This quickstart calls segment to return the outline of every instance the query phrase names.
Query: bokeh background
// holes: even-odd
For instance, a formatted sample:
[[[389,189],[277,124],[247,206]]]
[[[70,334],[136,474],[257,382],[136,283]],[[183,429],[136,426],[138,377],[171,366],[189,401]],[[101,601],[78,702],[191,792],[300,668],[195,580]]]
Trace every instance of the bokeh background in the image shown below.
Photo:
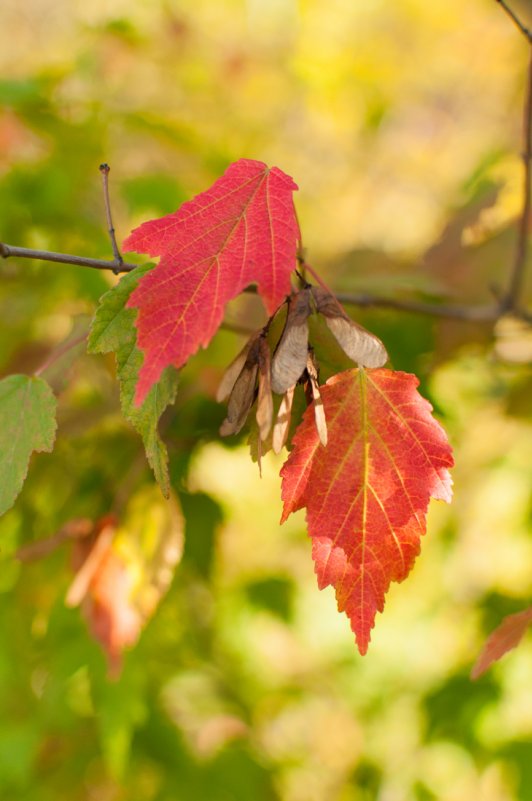
[[[394,368],[416,372],[456,451],[455,502],[432,507],[422,554],[406,584],[392,587],[366,658],[359,657],[346,618],[337,614],[332,590],[318,593],[302,513],[280,528],[279,459],[265,458],[261,480],[244,441],[220,442],[216,432],[225,412],[213,399],[218,379],[243,340],[226,330],[183,371],[176,407],[162,419],[170,454],[172,483],[186,517],[186,545],[169,592],[126,660],[119,681],[108,682],[105,657],[88,633],[79,611],[65,608],[64,596],[72,578],[66,544],[45,559],[23,565],[13,556],[21,545],[51,535],[72,517],[98,517],[137,500],[152,482],[139,439],[120,415],[113,360],[83,354],[51,379],[59,396],[59,430],[54,454],[33,456],[28,481],[14,508],[0,520],[0,797],[9,801],[419,801],[529,801],[532,797],[532,649],[529,639],[475,684],[468,675],[484,640],[504,615],[524,608],[531,592],[531,341],[517,320],[505,319],[493,326],[439,320],[385,309],[350,312],[386,341]],[[301,187],[296,200],[309,261],[335,289],[443,302],[486,304],[508,279],[521,200],[521,123],[528,46],[494,0],[372,0],[193,0],[2,0],[0,8],[0,240],[13,244],[109,258],[97,165],[110,162],[115,223],[121,240],[138,222],[169,212],[207,186],[238,157],[259,158],[291,174]],[[117,279],[96,270],[10,259],[0,265],[0,373],[31,372],[94,311],[98,299]],[[261,311],[252,299],[231,305],[229,322],[254,326]],[[532,24],[531,3],[515,0],[515,9]]]

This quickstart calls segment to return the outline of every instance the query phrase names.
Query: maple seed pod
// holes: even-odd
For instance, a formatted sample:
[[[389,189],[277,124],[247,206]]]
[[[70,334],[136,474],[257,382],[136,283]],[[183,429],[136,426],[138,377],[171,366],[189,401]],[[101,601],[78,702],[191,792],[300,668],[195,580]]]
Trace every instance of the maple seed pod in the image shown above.
[[[374,368],[382,367],[388,359],[388,354],[381,340],[363,327],[351,320],[343,310],[338,301],[328,292],[321,287],[314,286],[312,292],[318,312],[324,316],[327,325],[337,341],[348,357],[363,367]]]
[[[291,413],[295,389],[295,385],[287,390],[282,399],[274,426],[272,440],[272,446],[274,453],[279,454],[286,442],[288,434],[291,418]]]
[[[306,368],[308,376],[313,404],[316,428],[320,441],[324,447],[327,445],[328,437],[327,425],[323,403],[320,392],[319,387],[317,367],[313,353],[309,351],[308,355]]]
[[[272,426],[273,416],[273,402],[271,390],[271,355],[269,347],[265,337],[262,335],[259,341],[258,360],[258,366],[259,382],[256,420],[259,427],[260,436],[259,445],[260,451],[260,441],[265,441],[269,434]]]
[[[216,393],[216,400],[221,403],[228,399],[238,377],[244,366],[250,348],[258,334],[254,334],[246,343],[242,349],[228,366],[224,373]]]
[[[252,338],[245,362],[235,382],[228,401],[227,415],[220,428],[220,436],[226,436],[238,433],[243,427],[255,399],[256,389],[256,383],[259,366],[259,355],[260,335]]]
[[[272,375],[271,386],[273,391],[278,394],[283,394],[299,380],[306,366],[308,347],[308,317],[311,311],[310,300],[310,289],[304,289],[290,296],[287,316],[284,329],[272,359]]]

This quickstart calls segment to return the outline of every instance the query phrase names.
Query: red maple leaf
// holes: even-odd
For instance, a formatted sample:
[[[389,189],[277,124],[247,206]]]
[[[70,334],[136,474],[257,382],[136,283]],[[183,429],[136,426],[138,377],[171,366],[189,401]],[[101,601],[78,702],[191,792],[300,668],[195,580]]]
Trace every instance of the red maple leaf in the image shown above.
[[[491,634],[487,640],[484,647],[471,672],[471,679],[477,679],[490,667],[492,663],[499,660],[509,651],[517,646],[523,637],[528,627],[532,622],[532,606],[520,612],[506,616],[501,623]]]
[[[200,346],[206,347],[222,322],[225,305],[251,283],[256,283],[268,313],[272,314],[290,291],[290,273],[295,267],[297,246],[300,236],[292,195],[297,186],[290,177],[276,167],[270,168],[260,161],[241,159],[230,166],[222,177],[207,190],[181,206],[179,210],[162,218],[144,223],[132,232],[124,243],[124,249],[161,257],[158,265],[142,278],[129,300],[128,306],[137,308],[138,345],[144,352],[144,362],[139,374],[135,402],[140,404],[165,367],[171,364],[179,369]]]
[[[368,370],[353,369],[333,376],[320,389],[328,430],[328,445],[320,445],[312,407],[307,410],[293,441],[294,448],[281,471],[284,508],[281,523],[295,510],[305,507],[319,587],[334,585],[339,610],[347,613],[361,654],[366,653],[376,613],[383,610],[385,594],[392,581],[401,582],[408,574],[420,549],[420,537],[425,531],[426,513],[430,497],[451,501],[451,481],[448,470],[453,464],[451,450],[442,427],[431,415],[432,406],[417,393],[418,380],[414,375],[382,369]]]

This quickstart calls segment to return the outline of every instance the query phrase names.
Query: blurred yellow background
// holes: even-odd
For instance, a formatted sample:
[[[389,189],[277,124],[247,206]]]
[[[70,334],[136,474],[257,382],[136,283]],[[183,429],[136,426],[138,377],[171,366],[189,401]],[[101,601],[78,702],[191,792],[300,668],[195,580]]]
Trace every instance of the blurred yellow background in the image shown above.
[[[103,661],[76,612],[62,606],[70,577],[63,552],[37,565],[20,566],[12,557],[20,543],[52,534],[67,518],[106,514],[124,474],[140,452],[139,440],[119,415],[111,361],[83,356],[60,395],[60,428],[55,454],[34,458],[27,485],[13,510],[0,519],[0,797],[25,801],[256,801],[529,801],[532,797],[532,648],[529,639],[475,684],[468,677],[483,641],[504,615],[526,607],[532,589],[530,344],[510,319],[495,328],[388,311],[349,311],[386,342],[394,367],[415,372],[449,434],[456,456],[454,503],[431,506],[427,537],[414,572],[403,585],[392,587],[366,657],[358,657],[347,620],[336,612],[332,590],[318,592],[302,513],[280,528],[279,459],[266,457],[261,480],[244,441],[220,443],[215,433],[224,413],[214,402],[215,383],[242,342],[226,330],[185,368],[174,415],[166,422],[173,482],[187,520],[185,555],[172,587],[126,664],[119,684],[108,685]],[[522,204],[522,112],[528,45],[495,0],[371,0],[234,0],[132,1],[3,0],[0,9],[0,241],[109,258],[97,164],[110,162],[113,209],[120,240],[141,221],[173,211],[240,157],[258,158],[291,174],[300,187],[296,200],[308,260],[337,291],[369,291],[390,297],[477,304],[491,301],[493,283],[504,290],[514,255],[515,221]],[[33,370],[44,350],[66,336],[76,315],[93,313],[97,299],[116,279],[111,275],[73,267],[8,260],[0,268],[0,369],[3,374]],[[253,325],[258,307],[248,300],[230,309],[231,320]],[[531,26],[532,7],[523,1],[513,6]]]

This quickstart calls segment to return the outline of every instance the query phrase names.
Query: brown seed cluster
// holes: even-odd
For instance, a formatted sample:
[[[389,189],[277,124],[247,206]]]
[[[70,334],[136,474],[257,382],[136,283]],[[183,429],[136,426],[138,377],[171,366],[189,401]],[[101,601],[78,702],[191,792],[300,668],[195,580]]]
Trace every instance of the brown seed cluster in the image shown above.
[[[338,343],[349,358],[362,367],[375,368],[383,366],[389,357],[380,339],[350,319],[336,298],[322,287],[308,285],[287,298],[288,308],[284,329],[272,355],[267,337],[273,316],[264,328],[253,334],[225,372],[217,393],[217,401],[228,400],[227,415],[220,429],[222,437],[238,433],[245,423],[253,404],[257,399],[256,414],[260,443],[266,440],[273,426],[272,445],[274,452],[279,453],[287,440],[295,388],[298,383],[303,384],[308,404],[313,403],[317,432],[323,445],[327,445],[327,426],[319,388],[318,366],[309,338],[308,317],[314,312],[321,315]],[[272,392],[283,396],[275,422]]]

